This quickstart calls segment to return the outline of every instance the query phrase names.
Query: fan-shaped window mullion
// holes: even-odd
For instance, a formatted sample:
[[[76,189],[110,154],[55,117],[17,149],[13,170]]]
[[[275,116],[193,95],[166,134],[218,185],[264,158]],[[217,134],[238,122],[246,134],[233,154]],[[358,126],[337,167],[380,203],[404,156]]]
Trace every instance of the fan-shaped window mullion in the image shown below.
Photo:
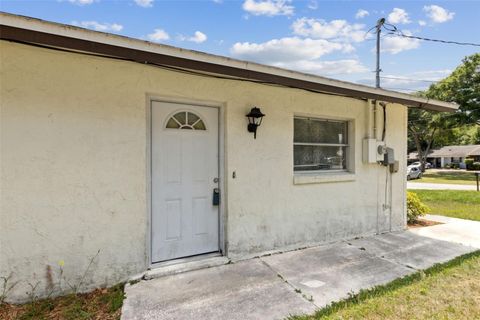
[[[166,128],[173,129],[201,130],[206,130],[205,124],[203,120],[196,114],[188,111],[182,111],[175,114],[167,121]]]
[[[180,127],[183,125],[178,119],[177,121],[177,119],[174,115],[172,118]]]
[[[200,119],[198,119],[190,126],[195,127],[195,125],[201,121],[203,120]]]

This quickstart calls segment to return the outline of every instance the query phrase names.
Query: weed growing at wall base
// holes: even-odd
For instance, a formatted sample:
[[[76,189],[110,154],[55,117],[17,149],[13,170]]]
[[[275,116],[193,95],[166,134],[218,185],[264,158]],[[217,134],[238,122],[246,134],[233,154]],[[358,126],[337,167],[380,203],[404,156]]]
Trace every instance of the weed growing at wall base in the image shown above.
[[[116,320],[120,319],[122,305],[124,298],[124,285],[123,283],[107,289],[97,289],[89,293],[83,294],[72,294],[65,296],[34,301],[36,302],[20,305],[14,305],[5,303],[0,306],[0,319],[5,320],[62,319],[60,320],[87,319]]]
[[[0,277],[0,278],[2,281],[2,290],[0,294],[0,305],[2,305],[6,299],[10,291],[14,289],[18,282],[12,282],[12,274],[8,275],[10,276],[4,277]]]

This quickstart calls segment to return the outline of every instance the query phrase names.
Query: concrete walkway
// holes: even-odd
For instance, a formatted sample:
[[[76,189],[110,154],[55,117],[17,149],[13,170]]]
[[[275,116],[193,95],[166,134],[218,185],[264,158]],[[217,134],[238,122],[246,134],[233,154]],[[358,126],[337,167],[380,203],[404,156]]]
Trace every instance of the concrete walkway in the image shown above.
[[[428,183],[418,182],[412,182],[408,181],[407,184],[407,189],[418,189],[439,190],[476,190],[476,185],[471,185],[449,184]]]
[[[310,314],[334,301],[348,297],[349,293],[389,282],[397,278],[431,266],[436,263],[445,262],[457,256],[480,249],[480,231],[478,222],[462,221],[453,221],[446,219],[444,225],[414,229],[407,231],[362,238],[338,243],[247,260],[231,264],[164,277],[126,286],[126,297],[122,311],[122,320],[145,319],[282,319],[290,315]]]
[[[474,221],[435,215],[426,215],[424,219],[432,221],[440,222],[441,224],[425,228],[421,228],[411,229],[411,231],[417,235],[450,242],[462,244],[480,249],[480,221]]]

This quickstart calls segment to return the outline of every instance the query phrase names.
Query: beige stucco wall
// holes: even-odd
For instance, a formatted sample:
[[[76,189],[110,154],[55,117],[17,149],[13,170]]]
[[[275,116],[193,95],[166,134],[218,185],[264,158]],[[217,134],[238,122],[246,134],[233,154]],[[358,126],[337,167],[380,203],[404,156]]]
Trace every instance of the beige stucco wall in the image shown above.
[[[1,124],[0,276],[12,275],[12,281],[20,281],[10,295],[11,300],[25,299],[25,292],[39,281],[37,292],[42,295],[49,291],[49,277],[57,284],[59,276],[59,261],[64,260],[65,279],[74,284],[83,274],[93,256],[100,250],[88,274],[85,289],[102,285],[110,285],[144,271],[148,266],[148,189],[147,148],[148,144],[147,107],[148,95],[163,96],[194,101],[209,101],[223,106],[225,130],[225,169],[227,190],[226,239],[229,257],[240,259],[265,251],[297,247],[390,230],[388,209],[383,211],[386,169],[377,164],[362,164],[362,140],[367,134],[367,103],[360,100],[312,93],[301,90],[189,75],[134,63],[56,51],[1,41],[1,61]],[[351,119],[354,133],[352,142],[354,181],[294,185],[293,180],[293,114]],[[400,172],[393,175],[393,195],[392,230],[399,230],[405,226],[405,198],[406,107],[389,104],[386,141],[393,148],[400,163]],[[266,116],[255,141],[247,131],[245,115],[253,105],[260,106]],[[237,179],[231,179],[234,170]]]

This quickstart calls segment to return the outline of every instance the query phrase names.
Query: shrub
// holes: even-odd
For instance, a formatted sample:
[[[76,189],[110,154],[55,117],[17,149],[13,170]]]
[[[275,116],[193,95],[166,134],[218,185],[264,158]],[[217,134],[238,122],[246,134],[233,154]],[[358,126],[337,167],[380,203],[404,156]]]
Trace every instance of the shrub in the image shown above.
[[[467,170],[474,170],[473,167],[474,159],[468,158],[464,160],[466,167]]]
[[[430,208],[421,202],[421,201],[417,195],[413,192],[411,192],[407,191],[407,217],[408,223],[413,223],[417,221],[418,217],[422,216],[429,212],[430,212]]]
[[[480,170],[480,162],[473,162],[472,166],[471,167],[472,169],[470,170]]]
[[[444,166],[446,169],[455,169],[455,164],[453,163],[449,163]]]

